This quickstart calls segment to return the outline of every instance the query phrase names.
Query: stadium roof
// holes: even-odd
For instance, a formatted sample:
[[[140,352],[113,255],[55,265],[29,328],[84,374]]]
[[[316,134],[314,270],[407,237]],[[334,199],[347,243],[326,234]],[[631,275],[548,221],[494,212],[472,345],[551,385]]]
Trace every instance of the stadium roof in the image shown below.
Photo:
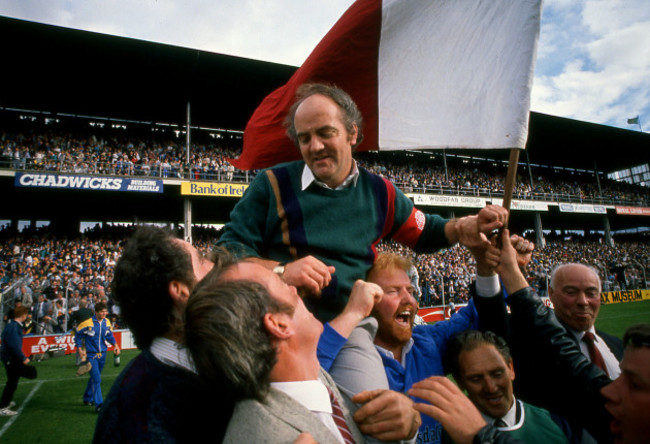
[[[191,103],[191,122],[194,126],[242,130],[256,107],[266,95],[286,82],[297,67],[265,62],[168,45],[0,17],[0,40],[12,43],[5,45],[4,86],[0,93],[0,107],[99,117],[107,117],[144,122],[158,122],[182,125],[186,123],[187,102]],[[645,163],[650,159],[650,134],[616,128],[531,112],[527,155],[531,163],[593,170],[595,166],[601,171],[609,172]],[[501,150],[481,152],[486,157],[507,158],[507,154]],[[526,162],[527,156],[520,156],[520,162]]]

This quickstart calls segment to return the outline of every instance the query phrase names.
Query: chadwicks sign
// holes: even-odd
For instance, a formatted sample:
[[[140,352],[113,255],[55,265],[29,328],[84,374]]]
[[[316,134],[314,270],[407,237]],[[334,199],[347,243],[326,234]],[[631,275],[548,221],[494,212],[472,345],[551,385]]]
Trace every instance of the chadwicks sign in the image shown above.
[[[148,192],[163,193],[163,184],[162,180],[105,177],[39,173],[16,173],[14,185],[20,187],[33,187],[48,188],[71,189],[94,190],[124,191],[131,192]]]

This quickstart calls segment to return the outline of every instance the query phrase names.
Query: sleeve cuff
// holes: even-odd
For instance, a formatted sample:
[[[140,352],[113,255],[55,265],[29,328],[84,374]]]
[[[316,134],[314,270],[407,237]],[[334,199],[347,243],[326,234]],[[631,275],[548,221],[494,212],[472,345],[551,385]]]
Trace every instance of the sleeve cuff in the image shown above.
[[[478,296],[485,297],[492,297],[500,293],[500,285],[498,275],[494,274],[496,275],[490,276],[483,276],[477,275],[476,280],[476,291]]]

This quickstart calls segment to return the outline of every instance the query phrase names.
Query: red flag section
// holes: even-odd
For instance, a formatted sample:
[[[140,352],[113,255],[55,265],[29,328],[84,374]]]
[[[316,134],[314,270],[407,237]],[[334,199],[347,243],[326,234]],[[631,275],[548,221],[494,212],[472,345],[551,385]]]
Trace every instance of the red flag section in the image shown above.
[[[246,126],[243,139],[243,150],[240,158],[231,160],[234,166],[243,170],[265,168],[282,162],[300,159],[300,153],[298,149],[286,135],[282,123],[295,97],[295,91],[302,84],[310,82],[333,83],[352,95],[365,119],[364,141],[359,147],[360,152],[377,148],[377,81],[378,45],[381,28],[381,0],[357,0],[344,14],[285,85],[267,96],[256,110]]]

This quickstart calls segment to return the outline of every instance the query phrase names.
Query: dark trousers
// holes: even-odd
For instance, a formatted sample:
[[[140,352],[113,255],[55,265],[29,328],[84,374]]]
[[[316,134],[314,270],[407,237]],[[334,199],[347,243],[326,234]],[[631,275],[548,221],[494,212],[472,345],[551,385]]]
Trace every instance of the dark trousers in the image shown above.
[[[20,367],[24,364],[16,361],[8,361],[3,363],[5,367],[7,377],[7,381],[3,391],[2,396],[0,400],[0,408],[8,407],[13,398],[13,397],[18,385],[18,381],[21,375],[21,371]]]

